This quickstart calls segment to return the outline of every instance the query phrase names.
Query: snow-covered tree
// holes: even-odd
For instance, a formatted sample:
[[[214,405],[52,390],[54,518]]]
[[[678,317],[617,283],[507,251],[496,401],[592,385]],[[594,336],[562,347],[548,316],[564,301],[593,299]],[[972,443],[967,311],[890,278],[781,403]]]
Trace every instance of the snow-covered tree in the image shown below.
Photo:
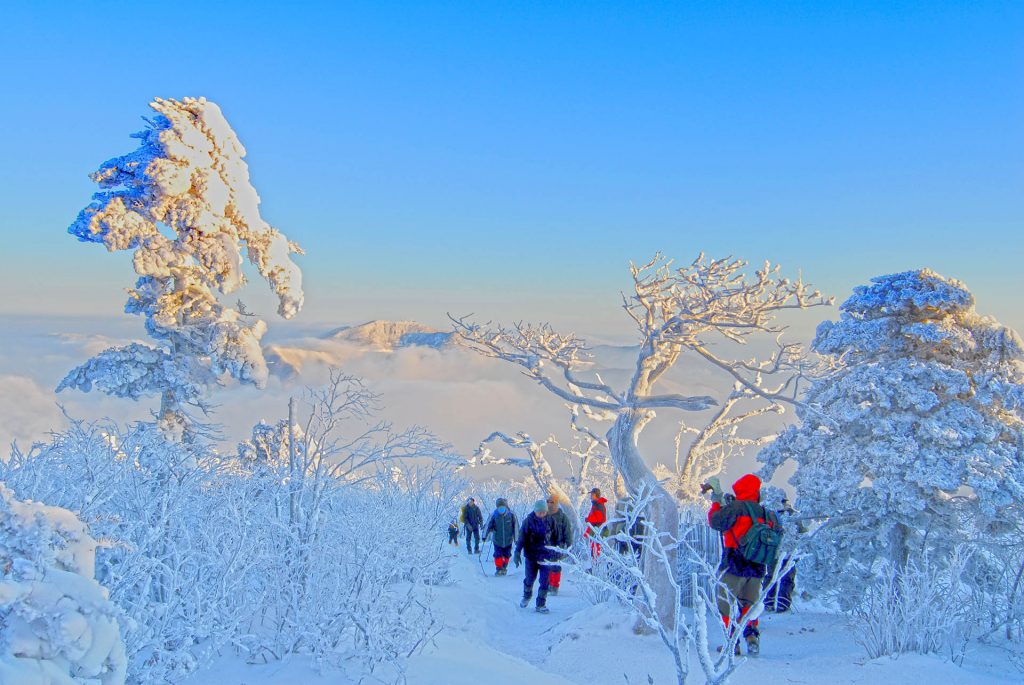
[[[661,531],[678,531],[679,515],[676,500],[662,486],[638,450],[639,435],[659,410],[701,411],[717,405],[716,397],[659,392],[656,386],[680,360],[684,350],[728,376],[741,394],[767,403],[794,402],[797,398],[802,355],[799,345],[779,341],[776,352],[766,359],[734,359],[724,355],[715,343],[745,344],[753,335],[781,335],[784,329],[775,319],[780,311],[829,304],[829,300],[808,288],[800,278],[794,281],[779,276],[779,267],[766,264],[749,277],[745,272],[747,262],[733,259],[709,260],[702,255],[684,268],[672,268],[672,263],[658,255],[644,266],[631,265],[634,293],[623,296],[623,308],[638,330],[639,349],[633,374],[624,387],[614,388],[596,374],[583,376],[591,360],[585,342],[574,334],[560,334],[547,325],[516,324],[513,328],[492,327],[452,318],[463,343],[482,354],[521,366],[525,375],[573,407],[589,421],[610,423],[603,436],[591,431],[606,448],[629,494],[634,496],[642,486],[656,495],[650,499],[648,517]],[[647,570],[657,593],[668,595],[671,579],[665,576],[666,566],[650,561]],[[676,620],[670,606],[659,605],[660,619],[670,622]],[[706,468],[687,469],[696,479],[709,475]],[[684,483],[685,489],[697,493],[699,481]]]
[[[1020,337],[991,318],[976,314],[974,297],[963,284],[925,269],[874,278],[869,286],[859,286],[841,308],[841,319],[820,324],[812,347],[832,359],[835,368],[816,380],[807,392],[800,425],[790,427],[759,455],[766,478],[789,460],[797,467],[790,481],[797,491],[797,506],[804,516],[827,519],[810,550],[813,554],[803,579],[837,590],[847,605],[856,601],[882,564],[905,569],[909,561],[930,555],[933,562],[949,556],[952,546],[967,539],[1007,535],[1020,516],[1024,495],[1024,359]]]
[[[94,580],[96,543],[83,523],[68,510],[33,502],[17,501],[10,490],[0,482],[0,683],[41,685],[124,685],[126,675],[126,657],[119,625],[120,610],[108,599],[107,591]]]
[[[267,325],[239,305],[225,306],[217,296],[235,292],[246,282],[242,253],[274,290],[279,302],[278,313],[288,319],[303,307],[301,273],[289,256],[301,250],[262,219],[259,210],[260,199],[249,180],[244,148],[217,106],[203,98],[157,99],[149,105],[157,112],[145,130],[133,135],[142,141],[138,150],[105,162],[91,177],[102,189],[68,229],[78,240],[103,244],[109,251],[132,250],[134,267],[139,276],[124,310],[144,317],[146,329],[157,345],[134,344],[106,350],[69,373],[57,387],[90,391],[93,387],[117,397],[162,396],[158,422],[166,435],[180,440],[191,432],[186,409],[189,405],[206,409],[205,390],[227,378],[262,387],[269,375],[260,344]]]
[[[499,432],[495,432],[482,440],[474,456],[466,462],[470,466],[505,465],[529,470],[538,491],[544,495],[555,495],[572,519],[578,521],[585,508],[590,489],[596,486],[610,492],[614,482],[610,462],[603,441],[594,436],[586,435],[580,437],[570,446],[563,446],[552,436],[539,443],[526,433],[520,432],[512,436]],[[559,478],[555,473],[544,450],[553,445],[561,454],[568,473],[565,478]],[[495,455],[492,446],[502,443],[508,448],[524,451],[527,456],[521,457]]]

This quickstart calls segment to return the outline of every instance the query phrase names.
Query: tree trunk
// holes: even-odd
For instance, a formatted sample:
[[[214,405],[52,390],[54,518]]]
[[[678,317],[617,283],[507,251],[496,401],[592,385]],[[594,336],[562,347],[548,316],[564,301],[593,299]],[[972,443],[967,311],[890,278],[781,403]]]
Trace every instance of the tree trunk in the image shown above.
[[[640,410],[628,409],[622,411],[607,434],[610,453],[615,466],[621,474],[630,495],[635,495],[643,484],[656,495],[645,517],[662,533],[668,533],[675,539],[679,533],[679,511],[674,499],[658,483],[653,473],[643,460],[639,452],[637,442],[640,433],[652,416],[651,412]],[[678,601],[673,580],[668,574],[663,564],[649,555],[644,555],[644,577],[657,595],[656,613],[663,626],[672,633],[675,629],[676,610],[674,603]],[[674,572],[677,567],[678,553],[673,549],[666,552],[669,557],[669,566]]]

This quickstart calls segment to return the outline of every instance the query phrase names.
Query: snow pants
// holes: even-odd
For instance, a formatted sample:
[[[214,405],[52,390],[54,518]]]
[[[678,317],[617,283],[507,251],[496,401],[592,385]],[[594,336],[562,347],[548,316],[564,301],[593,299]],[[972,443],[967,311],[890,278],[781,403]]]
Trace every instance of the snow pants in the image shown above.
[[[528,600],[532,597],[534,582],[539,578],[539,585],[536,603],[536,607],[542,607],[546,605],[546,599],[549,587],[550,571],[551,567],[527,556],[525,562],[524,594],[523,595],[524,599]]]
[[[458,545],[458,540],[459,530],[449,530],[449,544],[454,544]]]
[[[469,524],[466,524],[465,529],[467,551],[472,552],[474,551],[471,545],[471,542],[475,536],[475,548],[478,553],[480,549],[480,535],[479,526],[473,526]]]
[[[717,604],[724,623],[728,628],[731,615],[740,620],[759,599],[763,579],[759,577],[741,577],[730,573],[726,573],[721,576],[721,581],[717,589]],[[744,630],[744,637],[758,634],[757,620],[749,622]],[[738,611],[734,611],[734,604],[738,606]]]
[[[560,581],[562,569],[561,565],[553,565],[548,566],[549,572],[549,587],[557,590],[560,586]]]
[[[495,545],[493,554],[494,556],[494,561],[496,569],[500,569],[507,568],[511,555],[512,547],[511,545],[502,547]]]

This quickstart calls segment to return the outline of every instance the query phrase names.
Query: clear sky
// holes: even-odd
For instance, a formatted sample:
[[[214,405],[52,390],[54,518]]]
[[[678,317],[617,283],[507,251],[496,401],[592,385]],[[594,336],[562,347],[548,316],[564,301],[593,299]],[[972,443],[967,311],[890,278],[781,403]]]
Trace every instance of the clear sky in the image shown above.
[[[1024,2],[817,2],[475,2],[459,3],[323,2],[3,2],[0,20],[0,151],[1,313],[108,313],[118,311],[132,278],[127,255],[110,256],[98,246],[78,243],[64,231],[95,188],[86,175],[107,158],[130,151],[151,97],[205,96],[219,103],[249,151],[250,168],[268,220],[306,247],[307,322],[343,322],[371,318],[415,318],[440,324],[446,310],[503,318],[551,319],[594,332],[615,327],[618,290],[627,284],[626,261],[645,259],[657,249],[686,261],[699,251],[778,261],[841,298],[872,275],[925,266],[965,280],[978,296],[980,309],[1024,329]]]

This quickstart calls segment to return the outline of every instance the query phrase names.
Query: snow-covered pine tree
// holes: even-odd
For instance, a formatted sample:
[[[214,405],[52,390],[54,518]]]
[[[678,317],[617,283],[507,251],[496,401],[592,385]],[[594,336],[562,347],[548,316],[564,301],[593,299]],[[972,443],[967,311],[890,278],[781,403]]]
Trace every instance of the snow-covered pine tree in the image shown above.
[[[799,412],[801,424],[791,427],[758,455],[767,478],[789,460],[797,467],[790,481],[797,491],[797,506],[804,515],[830,517],[810,544],[805,582],[838,590],[846,605],[855,603],[874,572],[885,563],[900,569],[916,556],[928,553],[934,562],[948,556],[955,543],[999,534],[1015,517],[1009,513],[1024,502],[1024,354],[1019,336],[993,319],[976,313],[974,297],[963,284],[925,269],[874,278],[871,285],[858,287],[842,307],[841,319],[820,324],[812,347],[833,360],[836,366],[813,383]]]
[[[279,299],[278,314],[287,319],[297,314],[303,303],[300,272],[289,256],[301,250],[262,219],[259,210],[260,199],[249,180],[244,148],[217,105],[203,98],[157,99],[150,105],[157,113],[145,130],[133,135],[142,141],[137,151],[104,162],[91,177],[102,189],[68,229],[78,240],[104,244],[108,250],[133,250],[134,267],[139,277],[124,310],[144,317],[148,333],[158,345],[135,344],[105,350],[68,374],[56,388],[98,389],[118,397],[162,396],[159,424],[167,436],[180,440],[190,435],[187,405],[203,407],[206,388],[227,377],[262,388],[269,375],[260,344],[267,324],[244,310],[223,305],[217,295],[232,293],[244,284],[243,251]]]

